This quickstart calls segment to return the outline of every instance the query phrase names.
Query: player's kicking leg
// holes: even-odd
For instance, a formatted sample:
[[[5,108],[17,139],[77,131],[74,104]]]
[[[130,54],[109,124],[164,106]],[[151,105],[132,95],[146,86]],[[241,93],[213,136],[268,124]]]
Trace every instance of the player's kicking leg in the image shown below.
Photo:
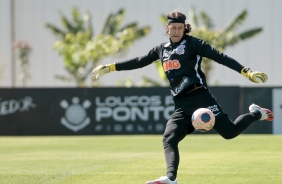
[[[146,184],[178,184],[177,180],[173,181],[171,181],[167,176],[163,176],[158,179],[151,181],[147,181]]]
[[[261,107],[255,104],[253,104],[249,106],[249,111],[252,112],[259,111],[262,115],[260,120],[264,120],[271,121],[274,119],[274,116],[272,112],[271,111],[271,110],[264,108]]]

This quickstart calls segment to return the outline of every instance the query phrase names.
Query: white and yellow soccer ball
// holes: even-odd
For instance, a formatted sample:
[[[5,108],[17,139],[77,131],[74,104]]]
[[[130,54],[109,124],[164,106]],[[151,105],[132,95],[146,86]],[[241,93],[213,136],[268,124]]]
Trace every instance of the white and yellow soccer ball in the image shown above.
[[[215,117],[211,110],[207,108],[198,108],[193,114],[191,120],[193,125],[195,129],[201,132],[206,132],[212,129],[215,123]]]

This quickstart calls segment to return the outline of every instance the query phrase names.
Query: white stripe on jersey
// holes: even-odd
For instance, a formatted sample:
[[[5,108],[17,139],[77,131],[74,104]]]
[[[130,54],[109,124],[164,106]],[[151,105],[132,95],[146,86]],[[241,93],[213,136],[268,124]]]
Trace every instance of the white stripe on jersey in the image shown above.
[[[199,77],[200,83],[201,84],[203,85],[203,81],[201,77],[198,72],[199,63],[201,59],[201,56],[199,55],[197,55],[197,61],[195,67],[196,75],[198,79]]]

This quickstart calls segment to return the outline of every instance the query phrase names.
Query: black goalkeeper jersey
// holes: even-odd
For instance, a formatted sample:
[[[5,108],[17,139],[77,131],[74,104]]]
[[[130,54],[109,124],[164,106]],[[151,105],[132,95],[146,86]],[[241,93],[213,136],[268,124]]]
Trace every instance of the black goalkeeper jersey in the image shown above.
[[[116,71],[126,70],[130,70],[140,68],[148,65],[159,59],[161,60],[163,68],[170,85],[170,89],[173,96],[176,96],[186,89],[189,86],[197,82],[207,88],[206,78],[204,73],[202,72],[201,67],[202,57],[206,57],[213,60],[234,70],[240,73],[243,68],[243,66],[234,59],[215,49],[208,44],[204,41],[193,36],[185,35],[180,42],[176,43],[169,42],[163,43],[159,45],[154,48],[146,55],[121,62],[116,63]]]

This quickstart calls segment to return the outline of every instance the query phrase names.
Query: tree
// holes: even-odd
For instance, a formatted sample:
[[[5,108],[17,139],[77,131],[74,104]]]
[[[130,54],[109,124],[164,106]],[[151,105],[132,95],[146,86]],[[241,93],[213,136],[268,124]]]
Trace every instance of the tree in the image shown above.
[[[32,49],[28,42],[26,41],[20,40],[22,41],[17,41],[13,43],[13,49],[16,54],[18,62],[19,62],[20,68],[19,74],[20,80],[21,81],[23,86],[25,87],[27,82],[27,80],[31,78],[29,71],[29,66],[30,64],[29,57],[32,50]]]
[[[116,13],[109,15],[106,20],[101,32],[95,36],[92,26],[91,14],[88,11],[82,18],[78,9],[75,6],[72,10],[72,20],[70,20],[65,16],[61,14],[61,21],[63,29],[59,28],[53,24],[47,23],[46,27],[52,31],[60,40],[55,42],[54,47],[64,59],[65,68],[69,75],[68,76],[58,75],[55,78],[66,81],[75,82],[78,87],[86,87],[86,80],[94,67],[98,65],[101,60],[111,55],[123,52],[124,53],[128,47],[132,45],[133,42],[147,35],[150,31],[150,27],[147,26],[139,28],[136,22],[131,23],[122,27],[121,26],[125,16],[125,10],[121,9]]]
[[[233,19],[230,22],[225,28],[221,29],[214,29],[214,25],[212,20],[210,16],[206,13],[202,11],[198,14],[196,14],[194,7],[192,7],[189,14],[188,18],[192,27],[191,35],[195,36],[204,40],[215,48],[222,52],[228,47],[232,46],[242,41],[244,41],[253,37],[260,33],[263,29],[260,27],[249,29],[239,33],[238,34],[237,30],[245,21],[247,17],[247,10],[244,10],[241,12]],[[209,81],[209,75],[212,69],[213,62],[210,62],[210,59],[206,58],[203,58],[202,69],[206,76],[208,83]],[[163,70],[161,62],[157,62],[156,65],[160,78],[167,84],[167,80]],[[163,85],[158,82],[148,78],[144,76],[144,80],[145,80],[153,85]],[[161,22],[165,25],[167,21],[166,15],[161,15]]]

